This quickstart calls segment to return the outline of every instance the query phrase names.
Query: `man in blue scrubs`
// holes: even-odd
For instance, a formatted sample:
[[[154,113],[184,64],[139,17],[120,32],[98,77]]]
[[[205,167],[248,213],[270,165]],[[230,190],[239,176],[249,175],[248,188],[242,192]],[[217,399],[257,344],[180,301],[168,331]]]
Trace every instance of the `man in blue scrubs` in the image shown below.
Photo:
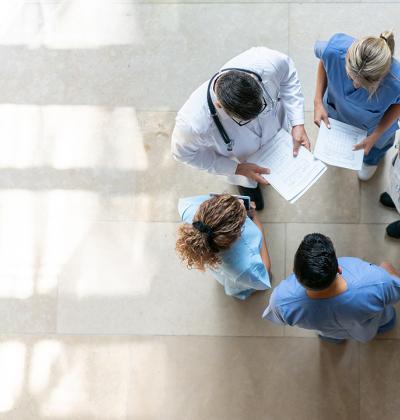
[[[314,103],[314,122],[319,126],[322,120],[328,126],[328,117],[332,118],[357,127],[366,130],[368,135],[361,143],[356,146],[356,150],[364,149],[365,155],[362,169],[358,173],[359,180],[365,181],[371,178],[377,169],[377,165],[394,143],[395,133],[399,128],[398,122],[400,114],[400,63],[393,58],[394,46],[393,32],[382,32],[379,37],[367,37],[357,40],[350,36],[342,33],[335,34],[327,41],[317,41],[315,45],[315,56],[320,59],[318,68],[316,89]]]
[[[357,258],[345,257],[337,259],[333,244],[329,238],[319,233],[314,233],[306,236],[297,250],[294,261],[294,273],[284,280],[274,289],[268,306],[262,317],[280,325],[296,326],[316,331],[321,338],[335,343],[348,339],[366,342],[372,339],[378,333],[387,331],[395,326],[396,314],[393,304],[400,299],[400,281],[399,274],[389,262],[382,263],[380,267]]]

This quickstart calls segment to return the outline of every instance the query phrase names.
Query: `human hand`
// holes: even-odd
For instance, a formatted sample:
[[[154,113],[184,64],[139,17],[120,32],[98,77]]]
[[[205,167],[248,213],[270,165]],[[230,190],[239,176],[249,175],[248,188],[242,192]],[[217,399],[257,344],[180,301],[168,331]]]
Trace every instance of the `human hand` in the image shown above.
[[[261,167],[253,163],[239,163],[237,166],[235,174],[244,176],[258,183],[266,185],[268,184],[267,180],[260,175],[263,174],[268,174],[270,173],[270,169]]]
[[[303,146],[310,150],[310,142],[308,138],[307,134],[304,128],[304,125],[297,125],[292,128],[292,135],[294,144],[293,147],[293,156],[297,157],[300,147]]]
[[[314,104],[314,122],[319,128],[322,120],[323,121],[328,129],[330,129],[330,125],[328,117],[328,114],[322,102],[319,102]]]
[[[382,268],[390,274],[395,276],[399,277],[400,274],[399,273],[391,263],[387,261],[383,261],[380,265],[381,269]]]
[[[256,213],[256,207],[255,202],[251,201],[250,204],[250,208],[251,209],[247,210],[247,216],[251,219],[253,219]]]
[[[353,146],[353,151],[361,150],[364,149],[364,151],[365,155],[369,155],[368,154],[374,145],[376,141],[377,140],[375,136],[371,134],[371,135],[365,138],[359,143]]]

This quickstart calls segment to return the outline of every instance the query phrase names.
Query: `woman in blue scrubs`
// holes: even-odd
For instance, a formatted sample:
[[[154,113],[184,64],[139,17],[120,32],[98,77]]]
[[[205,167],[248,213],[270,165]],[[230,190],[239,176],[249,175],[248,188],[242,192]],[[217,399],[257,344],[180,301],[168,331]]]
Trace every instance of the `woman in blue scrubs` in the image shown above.
[[[384,32],[378,37],[368,37],[357,40],[348,35],[341,33],[333,35],[328,42],[317,41],[315,45],[315,56],[320,59],[317,76],[317,83],[314,104],[314,122],[319,126],[322,120],[329,127],[328,116],[348,124],[367,130],[368,136],[360,143],[356,145],[355,150],[364,149],[365,155],[362,169],[358,173],[359,179],[365,181],[373,177],[379,162],[393,145],[400,115],[400,63],[393,58],[394,48],[394,37],[392,32]]]
[[[257,290],[265,290],[271,287],[269,274],[271,266],[262,225],[255,211],[250,209],[249,216],[242,201],[229,194],[215,196],[205,195],[180,199],[178,207],[179,213],[184,223],[179,229],[176,249],[181,258],[189,268],[195,268],[203,271],[207,269],[224,288],[227,295],[243,300]]]

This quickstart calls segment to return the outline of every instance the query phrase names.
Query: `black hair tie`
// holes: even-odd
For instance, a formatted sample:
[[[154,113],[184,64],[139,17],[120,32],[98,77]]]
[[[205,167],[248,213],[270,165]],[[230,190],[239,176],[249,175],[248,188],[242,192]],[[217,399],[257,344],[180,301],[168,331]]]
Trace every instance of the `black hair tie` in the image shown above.
[[[213,240],[214,236],[214,232],[212,228],[206,224],[201,221],[197,221],[192,223],[192,226],[196,229],[202,233],[205,233],[207,236],[207,242],[210,248],[213,252],[219,252],[219,249]]]
[[[202,233],[207,233],[205,234],[209,235],[213,234],[213,229],[202,221],[197,221],[192,223],[193,227],[195,228]]]

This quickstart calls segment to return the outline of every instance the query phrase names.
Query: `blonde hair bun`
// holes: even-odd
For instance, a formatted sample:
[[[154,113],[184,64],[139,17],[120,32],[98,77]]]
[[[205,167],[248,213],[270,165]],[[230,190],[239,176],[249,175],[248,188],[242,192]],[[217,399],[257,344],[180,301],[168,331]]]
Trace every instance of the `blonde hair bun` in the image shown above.
[[[385,31],[380,34],[380,38],[384,39],[384,40],[389,48],[393,57],[394,54],[395,46],[395,42],[394,35],[393,31]]]
[[[392,63],[395,45],[394,36],[393,31],[383,31],[379,37],[373,36],[364,37],[354,42],[349,48],[346,55],[346,70],[350,78],[358,80],[362,87],[368,90],[371,95],[376,92],[380,82],[390,71]]]

